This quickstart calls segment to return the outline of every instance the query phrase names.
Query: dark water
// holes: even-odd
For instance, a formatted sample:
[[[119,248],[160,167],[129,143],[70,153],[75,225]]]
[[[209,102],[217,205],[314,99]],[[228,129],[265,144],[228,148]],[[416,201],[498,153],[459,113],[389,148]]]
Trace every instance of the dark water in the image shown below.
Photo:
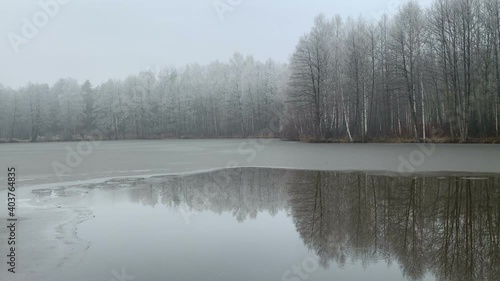
[[[83,258],[75,267],[63,271],[56,276],[62,280],[117,280],[114,274],[124,270],[132,280],[444,280],[500,280],[500,177],[492,175],[429,175],[414,177],[393,177],[360,173],[304,171],[246,168],[194,175],[160,177],[136,180],[118,180],[86,187],[92,190],[83,204],[89,207],[96,217],[81,224],[78,230],[79,237],[89,242],[89,247]]]

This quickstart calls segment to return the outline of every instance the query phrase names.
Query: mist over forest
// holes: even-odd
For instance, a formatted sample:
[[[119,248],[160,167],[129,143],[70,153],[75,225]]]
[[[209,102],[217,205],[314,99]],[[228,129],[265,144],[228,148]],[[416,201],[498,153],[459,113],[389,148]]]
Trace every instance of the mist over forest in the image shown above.
[[[424,10],[415,0],[404,3],[396,14],[372,22],[367,19],[317,16],[312,29],[300,39],[288,62],[257,61],[250,55],[235,54],[226,62],[217,61],[207,65],[191,64],[181,68],[171,67],[140,72],[120,80],[111,80],[95,86],[92,82],[64,78],[53,84],[31,83],[16,89],[0,86],[0,141],[27,141],[78,140],[97,136],[104,139],[215,138],[274,137],[292,140],[369,142],[374,141],[497,141],[499,136],[500,78],[500,0],[436,0],[430,8]]]

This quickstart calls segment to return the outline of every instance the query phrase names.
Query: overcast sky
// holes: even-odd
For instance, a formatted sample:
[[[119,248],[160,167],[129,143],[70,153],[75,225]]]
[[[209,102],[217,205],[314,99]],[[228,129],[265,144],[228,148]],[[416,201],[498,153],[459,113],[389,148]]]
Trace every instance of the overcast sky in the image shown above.
[[[182,66],[188,63],[198,63],[205,64],[215,60],[227,61],[235,52],[253,56],[259,60],[274,59],[285,63],[293,51],[300,36],[309,31],[316,15],[323,13],[329,17],[337,14],[354,17],[361,15],[367,18],[377,17],[384,12],[394,13],[394,7],[405,0],[307,0],[116,0],[15,0],[0,3],[0,35],[4,38],[0,42],[0,85],[18,87],[28,82],[42,82],[51,84],[60,78],[72,77],[82,81],[89,78],[94,85],[111,78],[122,78],[148,68],[160,68],[166,66]],[[70,3],[60,4],[58,8],[49,5],[49,12],[45,12],[39,2],[57,1]],[[419,0],[425,8],[431,0]]]

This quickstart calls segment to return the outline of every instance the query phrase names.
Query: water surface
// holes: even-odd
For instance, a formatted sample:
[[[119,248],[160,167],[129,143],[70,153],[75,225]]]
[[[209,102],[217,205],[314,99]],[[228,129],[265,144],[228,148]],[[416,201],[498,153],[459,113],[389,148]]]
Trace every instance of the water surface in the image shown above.
[[[80,142],[56,143],[36,143],[0,144],[0,167],[16,166],[19,174],[18,186],[25,186],[132,176],[159,175],[207,170],[216,168],[239,167],[264,167],[315,170],[355,171],[406,172],[412,168],[411,172],[454,171],[500,173],[500,146],[492,144],[397,144],[318,144],[256,139],[232,139],[228,140],[156,140],[104,141],[91,146],[91,152],[83,154],[80,165],[67,164],[68,157],[74,156],[70,151],[79,151]],[[57,173],[53,166],[56,162],[71,168],[69,172]],[[415,164],[410,168],[405,165],[408,160]],[[6,180],[5,175],[0,173],[0,180]],[[0,191],[6,188],[0,184]]]
[[[500,179],[497,175],[459,174],[451,175],[433,174],[405,177],[394,177],[361,173],[280,170],[276,169],[241,168],[194,175],[157,177],[146,179],[113,180],[105,183],[82,186],[90,192],[78,205],[88,206],[94,217],[78,225],[78,237],[88,242],[88,248],[79,261],[70,266],[62,266],[52,278],[63,280],[113,280],[114,273],[123,271],[137,280],[409,280],[500,280],[500,252],[499,248],[500,218]],[[49,191],[36,191],[38,197],[55,196]]]

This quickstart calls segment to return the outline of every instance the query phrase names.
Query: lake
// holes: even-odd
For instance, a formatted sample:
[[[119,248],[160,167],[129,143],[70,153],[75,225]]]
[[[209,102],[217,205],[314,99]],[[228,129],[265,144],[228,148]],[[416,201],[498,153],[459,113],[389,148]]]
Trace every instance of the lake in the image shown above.
[[[26,186],[90,180],[131,176],[160,175],[171,173],[197,172],[219,168],[238,167],[264,167],[321,170],[338,170],[397,172],[424,172],[455,171],[500,173],[500,146],[485,144],[317,144],[288,142],[272,139],[263,140],[253,139],[234,139],[230,140],[188,140],[128,141],[80,142],[5,144],[0,144],[0,167],[18,166],[18,185]],[[0,181],[6,179],[6,175],[0,172]],[[416,163],[408,168],[407,162]],[[0,184],[0,190],[5,187]]]
[[[199,141],[151,142],[152,148],[132,142],[103,142],[76,167],[60,181],[50,171],[51,161],[61,161],[68,146],[76,148],[77,143],[17,145],[19,174],[26,179],[18,190],[19,204],[19,271],[13,280],[332,280],[498,280],[500,276],[500,175],[497,164],[498,149],[494,146],[440,145],[411,173],[398,171],[400,155],[409,155],[422,147],[411,145],[316,145],[274,141],[255,151],[255,159],[246,163],[250,154],[241,154],[238,148],[244,140],[210,141],[198,146]],[[6,232],[0,231],[0,250],[4,253]],[[28,162],[29,156],[48,164],[49,168]],[[225,163],[232,161],[248,167],[227,168]],[[2,262],[0,276],[7,271]],[[363,169],[354,169],[356,161]],[[368,163],[359,160],[367,156]],[[379,164],[372,156],[379,156]]]

